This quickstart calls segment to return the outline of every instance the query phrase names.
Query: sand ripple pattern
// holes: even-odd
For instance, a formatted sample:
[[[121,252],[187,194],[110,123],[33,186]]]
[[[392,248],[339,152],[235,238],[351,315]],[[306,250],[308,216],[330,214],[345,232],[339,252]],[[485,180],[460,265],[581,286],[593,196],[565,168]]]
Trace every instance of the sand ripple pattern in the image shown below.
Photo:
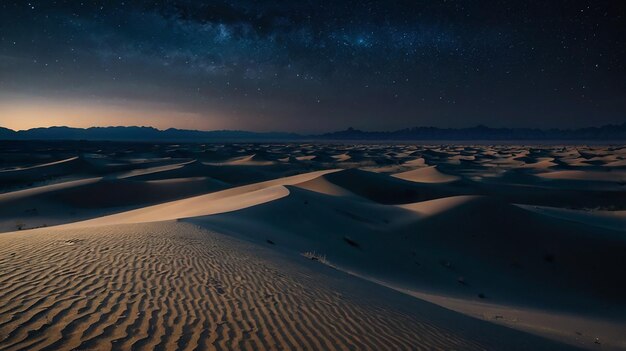
[[[237,350],[350,350],[483,349],[480,345],[441,327],[427,323],[415,316],[374,301],[361,300],[348,293],[339,293],[321,282],[313,270],[293,270],[263,258],[257,246],[203,230],[186,223],[168,222],[59,231],[51,230],[4,234],[0,238],[0,350]]]

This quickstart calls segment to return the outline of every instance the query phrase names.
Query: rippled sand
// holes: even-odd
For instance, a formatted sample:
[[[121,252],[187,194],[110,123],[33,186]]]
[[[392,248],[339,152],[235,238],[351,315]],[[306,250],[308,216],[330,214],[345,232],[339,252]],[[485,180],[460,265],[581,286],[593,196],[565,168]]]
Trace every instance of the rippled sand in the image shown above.
[[[303,259],[304,265],[289,263],[284,256],[271,253],[269,249],[213,233],[185,223],[164,222],[148,224],[103,227],[87,230],[41,230],[0,235],[0,350],[60,350],[153,349],[176,350],[288,349],[331,350],[365,349],[376,350],[421,349],[482,349],[507,344],[512,340],[550,349],[551,344],[484,323],[479,323],[423,302],[353,278],[331,269]]]

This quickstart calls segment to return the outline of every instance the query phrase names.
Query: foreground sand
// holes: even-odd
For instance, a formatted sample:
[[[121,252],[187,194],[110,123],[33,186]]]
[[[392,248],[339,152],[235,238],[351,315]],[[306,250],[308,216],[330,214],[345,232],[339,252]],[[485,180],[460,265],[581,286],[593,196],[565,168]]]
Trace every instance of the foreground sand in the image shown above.
[[[207,231],[191,224],[176,222],[151,223],[68,230],[43,229],[0,235],[0,350],[61,350],[154,349],[173,350],[284,349],[339,350],[460,349],[467,350],[494,349],[559,349],[563,346],[518,332],[475,320],[342,273],[307,259],[281,254],[267,248]]]

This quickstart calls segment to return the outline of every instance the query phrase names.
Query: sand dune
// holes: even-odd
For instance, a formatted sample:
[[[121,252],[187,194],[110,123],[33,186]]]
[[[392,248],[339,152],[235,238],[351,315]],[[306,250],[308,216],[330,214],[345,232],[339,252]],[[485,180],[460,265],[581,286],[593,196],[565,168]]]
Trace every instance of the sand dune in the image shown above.
[[[121,179],[135,177],[169,171],[177,170],[188,164],[195,162],[196,161],[187,161],[189,162],[171,164],[160,166],[144,168],[134,169],[130,171],[117,175],[117,178]]]
[[[551,179],[583,180],[590,181],[622,182],[622,183],[626,182],[626,172],[613,171],[611,172],[606,172],[580,171],[576,170],[574,171],[558,171],[547,173],[542,174],[538,174],[539,177]]]
[[[507,325],[574,344],[591,344],[600,336],[605,344],[626,346],[621,340],[621,330],[626,326],[624,297],[626,286],[614,278],[626,274],[623,258],[626,242],[612,230],[603,230],[596,226],[583,226],[521,209],[488,198],[469,196],[439,199],[397,207],[291,188],[290,194],[277,200],[233,212],[196,219],[192,221],[217,231],[250,237],[260,242],[269,240],[277,245],[297,252],[314,251],[324,255],[332,265],[340,269],[426,298],[438,295],[430,301],[473,315],[479,315],[474,304],[488,305],[481,317],[488,319],[502,319]],[[542,316],[551,314],[560,322],[546,330]],[[572,310],[586,311],[582,317],[570,316]],[[527,286],[542,286],[541,290],[527,290]],[[585,330],[585,337],[576,334],[580,328]],[[455,301],[467,300],[465,306]],[[481,218],[488,213],[490,218]]]
[[[624,147],[547,147],[459,145],[324,145],[312,144],[95,145],[68,159],[66,148],[41,158],[60,161],[20,170],[28,181],[44,179],[41,187],[11,177],[27,189],[0,194],[0,230],[15,230],[15,220],[28,220],[24,230],[44,224],[59,226],[0,234],[0,350],[160,349],[164,350],[281,349],[339,350],[454,349],[463,350],[538,349],[626,349],[626,284],[621,277],[626,276],[626,193],[621,165],[626,156]],[[39,169],[52,169],[50,173],[37,173]]]
[[[432,166],[428,167],[420,168],[405,172],[393,174],[394,177],[415,182],[428,183],[441,183],[452,182],[460,179],[459,177],[446,174],[441,172],[437,170],[436,166]]]
[[[72,157],[65,160],[28,167],[0,172],[0,184],[4,189],[14,186],[24,185],[29,186],[36,182],[40,182],[56,178],[73,176],[74,177],[83,175],[92,171],[90,165],[83,158],[77,157]]]
[[[595,304],[593,297],[601,297],[608,303],[616,303],[626,291],[626,286],[612,278],[626,273],[621,256],[626,245],[614,231],[576,224],[518,208],[490,198],[465,196],[435,200],[397,207],[343,197],[338,198],[289,186],[289,193],[279,199],[233,212],[197,219],[205,225],[232,233],[249,233],[259,240],[270,239],[299,251],[318,250],[328,255],[329,259],[352,270],[375,276],[383,276],[415,287],[445,290],[452,288],[451,293],[475,298],[480,291],[474,290],[481,287],[491,295],[491,301],[543,305],[549,300],[551,306],[567,307],[567,299],[559,290],[575,287],[575,303]],[[447,268],[443,261],[460,266],[455,273],[465,277],[474,287],[469,289],[459,284],[454,277],[447,277],[439,273]],[[532,281],[545,287],[553,287],[553,291],[543,290],[540,297],[532,292],[518,289]],[[420,284],[413,283],[411,278],[415,273],[421,276]],[[510,223],[524,223],[524,227],[506,227]],[[492,213],[488,219],[481,219],[479,213]],[[596,275],[596,269],[601,269],[606,275]],[[594,266],[585,266],[589,259],[594,261]],[[585,303],[577,295],[586,296]],[[490,257],[484,261],[476,257]],[[271,213],[282,213],[279,218]],[[552,263],[557,260],[556,271]],[[595,257],[601,251],[603,257]]]
[[[90,178],[37,187],[30,189],[0,194],[0,232],[12,231],[20,228],[25,229],[44,226],[50,226],[92,218],[154,204],[225,189],[228,185],[204,177],[196,178],[172,179],[161,181],[136,181],[125,178],[118,179],[108,178]]]
[[[264,157],[260,155],[253,154],[253,155],[242,156],[227,160],[224,162],[207,162],[204,164],[211,165],[251,165],[262,166],[275,164],[275,162]]]
[[[67,206],[52,202],[46,201],[55,194],[99,182],[101,178],[89,178],[77,180],[42,186],[0,194],[0,232],[5,232],[36,227],[70,222],[78,220],[80,218],[72,215],[72,209]]]
[[[626,211],[602,211],[586,210],[588,211],[566,209],[550,207],[523,205],[517,205],[525,209],[550,216],[584,224],[612,230],[626,232]]]
[[[307,181],[297,183],[294,185],[300,188],[305,189],[320,193],[336,196],[344,196],[359,197],[346,189],[336,185],[332,183],[325,178],[321,176]]]
[[[307,172],[318,169],[307,166],[301,166],[297,164],[283,164],[276,162],[269,164],[265,164],[261,161],[233,163],[229,162],[205,162],[197,160],[186,164],[182,167],[178,167],[173,169],[141,175],[132,178],[135,180],[159,180],[175,178],[208,177],[233,186],[249,184]]]
[[[540,160],[536,160],[536,162],[534,162],[526,163],[520,166],[520,168],[525,169],[540,169],[538,170],[546,169],[548,168],[557,166],[557,163],[555,163],[553,158],[546,158],[548,159]]]
[[[435,186],[425,183],[421,184],[416,182],[401,179],[387,175],[355,169],[350,169],[324,176],[328,181],[353,193],[376,202],[387,204],[398,204],[422,201],[443,197],[464,194],[473,193],[472,189],[465,189],[461,186],[451,185],[439,185]]]
[[[453,209],[454,207],[459,206],[464,203],[470,202],[478,197],[469,195],[467,196],[458,196],[441,198],[432,200],[413,203],[402,205],[398,205],[399,207],[410,210],[422,217],[430,216],[442,213],[447,210]]]
[[[176,219],[201,216],[231,211],[267,202],[288,195],[289,191],[283,185],[287,185],[301,183],[325,174],[333,172],[335,170],[327,170],[298,175],[249,185],[166,203],[108,216],[101,217],[86,221],[66,225],[66,227],[79,227],[129,223],[137,223]]]
[[[348,276],[305,259],[277,254],[271,250],[208,232],[187,223],[162,223],[104,227],[87,230],[51,230],[6,234],[0,237],[1,281],[3,286],[0,309],[0,347],[5,350],[136,349],[192,350],[217,349],[337,349],[383,350],[412,349],[534,349],[556,350],[563,346],[453,313],[424,302]]]
[[[415,167],[420,167],[427,166],[427,165],[424,158],[417,158],[415,159],[414,159],[404,162],[403,165]]]
[[[44,168],[46,168],[77,160],[79,158],[76,156],[65,159],[57,161],[41,164],[31,166],[21,167],[17,167],[8,169],[4,169],[0,170],[0,173],[7,173],[19,171],[23,171]]]

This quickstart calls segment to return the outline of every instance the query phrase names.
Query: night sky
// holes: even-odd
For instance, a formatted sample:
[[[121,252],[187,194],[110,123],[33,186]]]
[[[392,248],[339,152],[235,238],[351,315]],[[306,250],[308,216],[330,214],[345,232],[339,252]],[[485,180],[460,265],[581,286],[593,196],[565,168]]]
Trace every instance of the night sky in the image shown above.
[[[18,129],[55,125],[85,126],[126,125],[150,125],[160,128],[231,129],[315,132],[342,129],[350,126],[370,130],[389,130],[417,126],[463,127],[481,124],[496,127],[581,127],[626,121],[626,10],[618,1],[279,1],[167,1],[0,1],[0,126]]]

